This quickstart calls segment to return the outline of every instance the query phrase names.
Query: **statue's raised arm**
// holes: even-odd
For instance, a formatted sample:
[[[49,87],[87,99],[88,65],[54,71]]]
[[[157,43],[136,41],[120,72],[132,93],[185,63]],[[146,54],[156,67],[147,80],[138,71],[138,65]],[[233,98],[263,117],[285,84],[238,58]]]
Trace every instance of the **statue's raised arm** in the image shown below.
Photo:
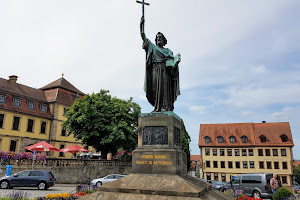
[[[146,38],[146,36],[144,31],[145,21],[144,16],[143,18],[142,16],[140,23],[140,33],[143,40],[144,42]]]

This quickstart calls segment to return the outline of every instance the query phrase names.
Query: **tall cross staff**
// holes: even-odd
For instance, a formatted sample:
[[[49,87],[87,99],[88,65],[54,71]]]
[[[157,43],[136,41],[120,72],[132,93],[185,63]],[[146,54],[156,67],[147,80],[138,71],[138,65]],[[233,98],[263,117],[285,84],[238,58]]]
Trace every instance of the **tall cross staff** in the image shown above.
[[[140,1],[136,0],[136,3],[138,3],[142,4],[142,16],[144,19],[144,5],[150,5],[150,4],[145,2],[144,0]]]

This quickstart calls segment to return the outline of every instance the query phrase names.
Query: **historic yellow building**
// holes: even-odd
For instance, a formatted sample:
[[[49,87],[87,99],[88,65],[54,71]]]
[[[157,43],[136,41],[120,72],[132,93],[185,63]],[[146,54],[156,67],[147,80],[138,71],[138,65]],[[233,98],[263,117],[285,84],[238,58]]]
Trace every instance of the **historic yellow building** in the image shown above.
[[[5,151],[25,152],[24,147],[43,141],[47,142],[59,149],[66,147],[72,144],[82,145],[80,141],[76,141],[72,134],[69,137],[67,132],[61,126],[66,119],[64,116],[66,108],[71,106],[77,98],[81,98],[85,95],[76,88],[63,77],[39,89],[36,89],[17,83],[18,76],[9,76],[9,80],[0,78],[0,150]],[[55,152],[54,157],[68,158],[72,157],[72,154]]]
[[[203,167],[203,177],[208,180],[216,180],[229,182],[232,176],[245,173],[275,173],[279,175],[284,186],[289,187],[292,183],[291,175],[293,174],[292,163],[293,159],[292,148],[294,145],[291,132],[290,127],[288,122],[276,123],[244,123],[222,124],[200,124],[199,145],[201,151]]]

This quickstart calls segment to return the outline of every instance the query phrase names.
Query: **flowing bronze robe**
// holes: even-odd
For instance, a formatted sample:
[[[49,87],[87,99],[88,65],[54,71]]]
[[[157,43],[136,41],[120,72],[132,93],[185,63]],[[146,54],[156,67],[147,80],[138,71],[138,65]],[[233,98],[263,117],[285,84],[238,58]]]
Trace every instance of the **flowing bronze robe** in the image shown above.
[[[177,66],[166,66],[166,60],[170,59],[174,59],[173,53],[170,49],[166,48],[161,48],[153,44],[150,40],[146,38],[143,44],[143,48],[145,49],[146,53],[146,65],[145,76],[144,91],[146,92],[146,96],[149,102],[154,108],[153,112],[173,111],[174,107],[174,103],[176,100],[178,95],[180,95],[179,82],[179,72]]]

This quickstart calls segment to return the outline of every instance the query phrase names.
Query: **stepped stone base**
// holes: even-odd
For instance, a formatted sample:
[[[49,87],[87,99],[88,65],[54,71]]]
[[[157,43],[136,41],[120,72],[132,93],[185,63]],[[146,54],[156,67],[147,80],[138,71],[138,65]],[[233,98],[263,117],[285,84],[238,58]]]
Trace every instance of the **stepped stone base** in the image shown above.
[[[229,200],[234,199],[229,196],[217,191],[211,189],[211,185],[209,184],[187,175],[182,176],[174,175],[150,174],[132,174],[113,182],[108,183],[98,188],[98,191],[94,193],[83,198],[85,200],[154,200],[193,200],[197,199],[204,200]]]

